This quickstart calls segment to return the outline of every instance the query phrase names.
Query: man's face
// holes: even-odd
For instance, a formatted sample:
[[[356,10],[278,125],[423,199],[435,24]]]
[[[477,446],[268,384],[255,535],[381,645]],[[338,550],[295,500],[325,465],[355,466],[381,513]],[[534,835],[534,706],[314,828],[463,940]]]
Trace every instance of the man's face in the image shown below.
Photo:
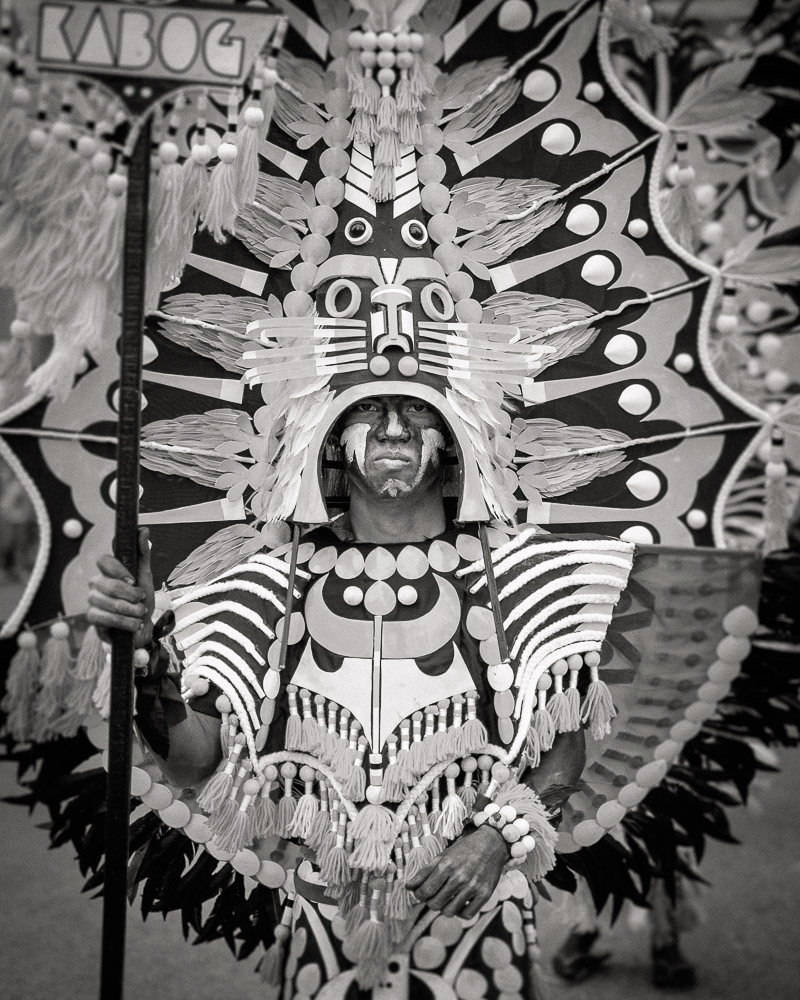
[[[438,479],[440,468],[440,450],[445,447],[444,424],[437,412],[420,399],[402,396],[377,396],[365,399],[352,407],[345,413],[341,427],[340,440],[345,453],[345,462],[352,485],[375,498],[394,498],[424,493]]]

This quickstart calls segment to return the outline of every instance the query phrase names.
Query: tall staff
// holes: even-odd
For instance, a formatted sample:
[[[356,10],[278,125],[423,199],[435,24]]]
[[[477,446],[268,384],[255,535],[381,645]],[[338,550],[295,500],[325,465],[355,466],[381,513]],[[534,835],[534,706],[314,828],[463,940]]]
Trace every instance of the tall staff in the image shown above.
[[[34,40],[33,57],[41,73],[63,72],[93,78],[115,92],[124,103],[135,140],[128,163],[123,261],[115,516],[114,553],[135,580],[138,576],[139,449],[141,422],[142,343],[147,260],[152,108],[177,89],[193,85],[215,86],[226,91],[243,84],[258,55],[270,38],[273,57],[285,33],[286,19],[275,13],[193,5],[143,6],[134,2],[40,1],[21,4],[16,14],[23,33]],[[121,1000],[123,995],[130,815],[130,780],[132,756],[134,643],[132,634],[114,630],[111,655],[111,677],[100,1000]]]

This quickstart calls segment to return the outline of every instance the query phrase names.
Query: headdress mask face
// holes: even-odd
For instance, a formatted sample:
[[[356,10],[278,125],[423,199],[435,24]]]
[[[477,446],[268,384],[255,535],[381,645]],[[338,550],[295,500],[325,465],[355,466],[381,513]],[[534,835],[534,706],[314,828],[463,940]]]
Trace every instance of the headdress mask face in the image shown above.
[[[489,435],[499,438],[511,426],[499,392],[487,393],[483,378],[471,380],[467,396],[461,393],[470,341],[495,340],[496,332],[481,332],[481,324],[458,324],[446,273],[431,251],[426,214],[419,203],[415,153],[410,148],[402,154],[406,180],[392,201],[377,203],[357,189],[357,168],[372,163],[369,146],[356,147],[328,256],[316,269],[313,292],[316,316],[295,320],[292,331],[313,337],[317,375],[324,376],[328,402],[306,451],[293,510],[280,513],[303,523],[320,523],[329,519],[323,485],[324,447],[345,413],[360,401],[372,397],[411,397],[421,400],[440,417],[447,437],[452,441],[459,468],[457,521],[486,521],[492,516],[513,516],[514,504],[494,466]],[[264,344],[276,346],[283,331],[278,318],[258,324]],[[266,363],[249,372],[254,382],[268,376],[271,350],[260,353]],[[477,403],[484,409],[484,416],[471,425],[464,415]],[[486,426],[487,395],[499,400],[491,410],[496,427]],[[516,329],[507,327],[496,347],[511,339]],[[278,461],[293,461],[287,446]],[[408,186],[418,197],[407,198]]]

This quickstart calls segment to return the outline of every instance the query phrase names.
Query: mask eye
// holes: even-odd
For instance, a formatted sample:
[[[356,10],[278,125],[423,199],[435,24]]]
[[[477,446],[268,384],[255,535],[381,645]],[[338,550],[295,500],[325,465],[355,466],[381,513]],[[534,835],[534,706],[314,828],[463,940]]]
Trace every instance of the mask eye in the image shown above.
[[[427,316],[433,320],[441,322],[446,322],[452,319],[455,310],[452,297],[448,289],[440,283],[432,282],[425,286],[420,293],[420,302]]]
[[[428,239],[428,234],[427,229],[422,222],[415,220],[410,220],[404,224],[401,230],[401,234],[404,241],[407,245],[418,248],[425,244]]]
[[[334,280],[327,290],[325,298],[325,307],[328,315],[334,318],[350,318],[359,310],[361,303],[361,291],[357,285],[348,279],[342,278]]]
[[[356,217],[348,222],[345,228],[345,237],[354,245],[361,245],[365,243],[372,237],[373,231],[373,227],[367,220],[362,217]]]

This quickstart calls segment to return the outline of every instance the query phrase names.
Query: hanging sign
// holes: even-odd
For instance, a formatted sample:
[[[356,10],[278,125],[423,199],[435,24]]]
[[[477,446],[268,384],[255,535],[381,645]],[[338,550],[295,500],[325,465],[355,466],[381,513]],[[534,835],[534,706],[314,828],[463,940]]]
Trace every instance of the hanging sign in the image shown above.
[[[156,7],[132,3],[98,3],[81,0],[44,1],[30,12],[36,15],[34,56],[40,70],[56,70],[94,76],[115,76],[226,85],[242,83],[252,66],[256,56],[271,36],[280,15],[262,11],[173,5]]]

